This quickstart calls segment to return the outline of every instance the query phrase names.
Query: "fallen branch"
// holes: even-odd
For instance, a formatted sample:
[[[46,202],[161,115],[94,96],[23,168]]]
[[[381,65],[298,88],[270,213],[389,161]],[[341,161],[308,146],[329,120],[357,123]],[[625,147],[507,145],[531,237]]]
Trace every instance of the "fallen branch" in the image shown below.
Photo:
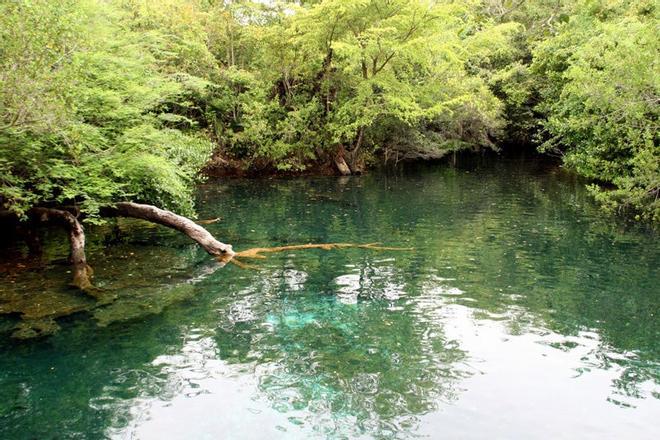
[[[204,228],[194,221],[166,210],[150,205],[127,202],[120,202],[111,207],[104,208],[101,213],[103,216],[130,217],[150,221],[180,231],[199,244],[206,252],[215,257],[223,265],[229,262],[243,268],[250,268],[254,267],[240,261],[236,258],[266,259],[265,253],[272,253],[295,250],[314,249],[330,250],[334,249],[357,248],[384,251],[394,250],[399,251],[413,249],[381,246],[377,243],[356,244],[352,243],[331,243],[291,245],[272,247],[261,247],[248,249],[240,252],[234,252],[231,245],[220,242]],[[103,298],[91,283],[92,269],[87,263],[85,253],[85,238],[83,226],[75,215],[68,211],[57,209],[36,207],[29,210],[29,216],[38,221],[57,221],[68,229],[71,251],[71,262],[73,266],[73,285],[99,299]]]
[[[196,242],[208,253],[217,257],[221,257],[233,256],[234,252],[231,245],[220,242],[204,228],[188,218],[178,215],[170,211],[164,210],[151,205],[141,204],[130,202],[120,202],[109,208],[103,210],[103,215],[137,218],[153,222],[180,231]]]
[[[220,261],[224,263],[230,262],[242,268],[255,268],[254,266],[246,264],[237,259],[238,257],[243,258],[263,259],[268,258],[262,253],[273,253],[293,250],[316,249],[330,250],[334,249],[355,248],[368,249],[382,251],[404,251],[413,250],[413,248],[407,248],[389,247],[381,246],[377,243],[356,244],[352,243],[333,243],[313,244],[294,245],[290,245],[264,248],[264,247],[253,248],[234,253],[231,258],[220,257]]]
[[[115,206],[102,209],[102,216],[139,218],[172,228],[185,234],[200,245],[208,253],[219,258],[231,259],[234,254],[231,246],[217,240],[205,229],[192,220],[169,211],[158,208],[154,206],[129,202],[119,202]],[[100,289],[96,288],[91,281],[93,270],[87,263],[85,252],[85,238],[84,229],[77,215],[69,210],[43,207],[33,207],[26,213],[32,221],[57,223],[65,227],[68,233],[70,245],[70,259],[73,269],[73,278],[72,285],[84,291],[97,299],[103,299]],[[221,220],[218,218],[211,221],[202,221],[210,223]]]
[[[213,224],[218,222],[222,220],[221,216],[216,218],[199,220],[196,220],[195,223],[202,225]]]

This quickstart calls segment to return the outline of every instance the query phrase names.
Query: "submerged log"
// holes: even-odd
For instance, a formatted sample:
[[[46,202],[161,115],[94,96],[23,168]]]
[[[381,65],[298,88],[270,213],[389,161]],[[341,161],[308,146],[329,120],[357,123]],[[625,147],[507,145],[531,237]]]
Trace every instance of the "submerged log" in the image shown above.
[[[136,218],[159,224],[176,230],[185,234],[199,245],[222,265],[231,262],[241,267],[251,267],[234,258],[259,259],[267,258],[263,254],[295,250],[312,249],[321,249],[326,250],[350,248],[358,248],[382,251],[395,250],[412,250],[412,248],[398,248],[381,246],[377,243],[356,244],[352,243],[313,243],[272,247],[261,247],[249,249],[239,252],[235,252],[231,245],[220,242],[203,227],[194,221],[166,210],[150,205],[127,202],[120,202],[111,207],[104,208],[101,212],[101,216],[124,217]],[[73,285],[97,299],[96,306],[111,304],[115,298],[106,294],[91,283],[92,269],[87,263],[85,252],[85,236],[83,227],[78,217],[68,210],[51,208],[36,207],[29,210],[28,215],[34,222],[49,222],[58,223],[67,229],[71,249],[70,258],[73,268]],[[72,313],[78,309],[71,309]]]
[[[272,253],[295,250],[315,249],[330,250],[334,249],[357,248],[384,251],[410,251],[414,248],[405,248],[380,246],[380,243],[368,243],[364,244],[350,243],[321,243],[317,244],[311,243],[306,244],[292,245],[265,248],[263,247],[253,248],[238,252],[233,255],[231,259],[219,260],[225,262],[230,262],[242,268],[252,269],[254,266],[241,262],[238,258],[264,259],[267,258],[263,253]]]
[[[95,300],[57,289],[45,298],[34,292],[27,293],[8,290],[0,298],[0,314],[20,314],[21,320],[14,329],[12,337],[23,339],[49,336],[59,330],[57,322],[59,318],[83,311],[92,313],[99,326],[106,326],[113,322],[133,319],[147,314],[160,313],[166,306],[194,295],[193,285],[214,272],[228,262],[245,269],[258,269],[258,267],[243,262],[238,259],[264,259],[270,253],[312,249],[333,250],[356,248],[380,251],[405,251],[414,249],[382,246],[378,243],[310,243],[270,247],[258,247],[216,256],[221,265],[211,263],[201,268],[191,268],[194,276],[186,276],[185,280],[163,291],[162,286],[157,284],[153,287],[146,287],[151,293],[135,292],[120,294],[115,291],[95,288],[90,284],[91,288],[86,290]],[[61,217],[61,213],[49,211],[41,213],[48,216],[44,220],[53,220]],[[71,220],[65,213],[66,222]]]
[[[103,214],[110,216],[129,217],[141,219],[153,222],[176,230],[183,233],[196,242],[208,253],[217,257],[230,257],[235,255],[231,245],[223,243],[219,241],[203,227],[191,220],[167,210],[161,209],[151,205],[141,204],[130,202],[120,202],[110,208],[104,209]]]
[[[235,253],[235,257],[253,258],[262,259],[267,258],[261,253],[272,253],[292,250],[315,249],[321,249],[326,250],[348,248],[358,248],[376,250],[413,250],[413,248],[404,248],[380,246],[380,243],[368,243],[364,244],[350,243],[320,243],[318,244],[312,243],[307,244],[293,245],[289,245],[274,247],[261,247],[249,249]]]
[[[221,217],[217,217],[215,218],[208,219],[196,220],[195,222],[200,225],[214,224],[222,220],[222,218]]]

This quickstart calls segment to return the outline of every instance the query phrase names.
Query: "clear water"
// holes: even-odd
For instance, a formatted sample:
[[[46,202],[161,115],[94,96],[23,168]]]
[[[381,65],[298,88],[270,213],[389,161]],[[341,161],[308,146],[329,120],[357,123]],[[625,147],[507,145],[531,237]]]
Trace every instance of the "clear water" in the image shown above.
[[[224,217],[207,228],[237,249],[309,242],[382,242],[389,246],[412,246],[415,251],[309,250],[272,254],[251,270],[229,265],[221,269],[193,244],[169,230],[135,222],[91,231],[89,255],[98,284],[117,295],[112,304],[56,319],[61,331],[45,338],[20,341],[9,338],[18,315],[0,315],[0,439],[101,438],[162,439],[432,438],[653,439],[660,437],[660,251],[657,234],[640,226],[615,224],[596,212],[581,184],[559,170],[532,163],[504,159],[456,168],[440,165],[348,178],[319,178],[208,183],[199,190],[200,217]],[[35,317],[47,296],[65,304],[90,304],[89,300],[66,288],[65,241],[52,231],[42,267],[3,271],[0,285],[5,297],[20,295]],[[6,249],[15,264],[22,249]]]

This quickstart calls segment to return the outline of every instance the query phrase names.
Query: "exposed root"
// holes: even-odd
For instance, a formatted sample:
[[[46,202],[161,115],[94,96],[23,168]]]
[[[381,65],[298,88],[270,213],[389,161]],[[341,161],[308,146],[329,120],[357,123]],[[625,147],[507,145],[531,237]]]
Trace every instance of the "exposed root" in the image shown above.
[[[73,281],[71,284],[72,287],[78,289],[96,300],[99,305],[106,305],[114,301],[117,298],[112,294],[108,293],[105,289],[100,288],[94,285],[91,280],[93,276],[93,270],[90,265],[85,264],[83,268],[77,271],[75,271]]]
[[[224,264],[230,262],[244,269],[255,269],[256,267],[252,265],[246,264],[236,258],[266,259],[265,253],[272,253],[295,250],[314,249],[321,249],[326,250],[352,248],[357,248],[381,251],[410,251],[415,248],[405,248],[381,246],[377,243],[356,244],[354,243],[328,243],[316,244],[309,243],[309,244],[280,246],[267,248],[261,247],[248,249],[243,251],[237,252],[232,256],[221,256],[217,258]]]

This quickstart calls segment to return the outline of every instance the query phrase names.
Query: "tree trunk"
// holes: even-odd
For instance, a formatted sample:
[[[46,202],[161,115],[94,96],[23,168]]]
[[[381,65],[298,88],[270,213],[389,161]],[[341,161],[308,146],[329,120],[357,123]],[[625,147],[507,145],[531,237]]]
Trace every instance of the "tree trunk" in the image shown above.
[[[119,202],[114,207],[105,209],[103,213],[105,215],[137,218],[153,222],[168,227],[172,228],[183,233],[196,242],[208,253],[217,257],[231,257],[235,254],[231,245],[225,244],[217,240],[204,228],[188,218],[178,215],[170,211],[164,210],[151,205],[141,204],[129,202]]]
[[[73,267],[73,285],[82,290],[87,290],[93,287],[91,281],[92,271],[91,267],[87,264],[85,252],[85,236],[83,227],[79,220],[72,213],[63,210],[48,208],[35,207],[29,210],[28,215],[37,220],[42,222],[53,221],[61,224],[67,229],[70,243],[70,260]]]
[[[346,156],[348,165],[350,169],[353,174],[361,174],[364,168],[359,164],[358,160],[359,156],[359,151],[362,145],[364,137],[364,133],[365,129],[362,125],[358,130],[357,137],[352,150],[347,152]]]
[[[340,146],[339,150],[334,158],[334,162],[337,168],[341,175],[346,176],[351,174],[351,171],[345,160],[344,156],[345,152],[343,146]]]
[[[104,208],[100,214],[110,216],[133,217],[157,223],[177,230],[184,233],[198,244],[208,253],[218,258],[221,263],[227,263],[235,254],[231,246],[218,241],[204,228],[188,218],[176,214],[172,212],[149,205],[127,202],[121,202],[110,208]],[[93,273],[92,269],[87,263],[85,252],[85,238],[84,229],[77,216],[67,210],[41,207],[33,207],[27,213],[31,220],[37,222],[51,222],[60,224],[67,229],[70,243],[70,259],[73,269],[73,285],[96,298],[100,298],[98,291],[92,284],[91,279]],[[0,216],[4,213],[0,210]]]

